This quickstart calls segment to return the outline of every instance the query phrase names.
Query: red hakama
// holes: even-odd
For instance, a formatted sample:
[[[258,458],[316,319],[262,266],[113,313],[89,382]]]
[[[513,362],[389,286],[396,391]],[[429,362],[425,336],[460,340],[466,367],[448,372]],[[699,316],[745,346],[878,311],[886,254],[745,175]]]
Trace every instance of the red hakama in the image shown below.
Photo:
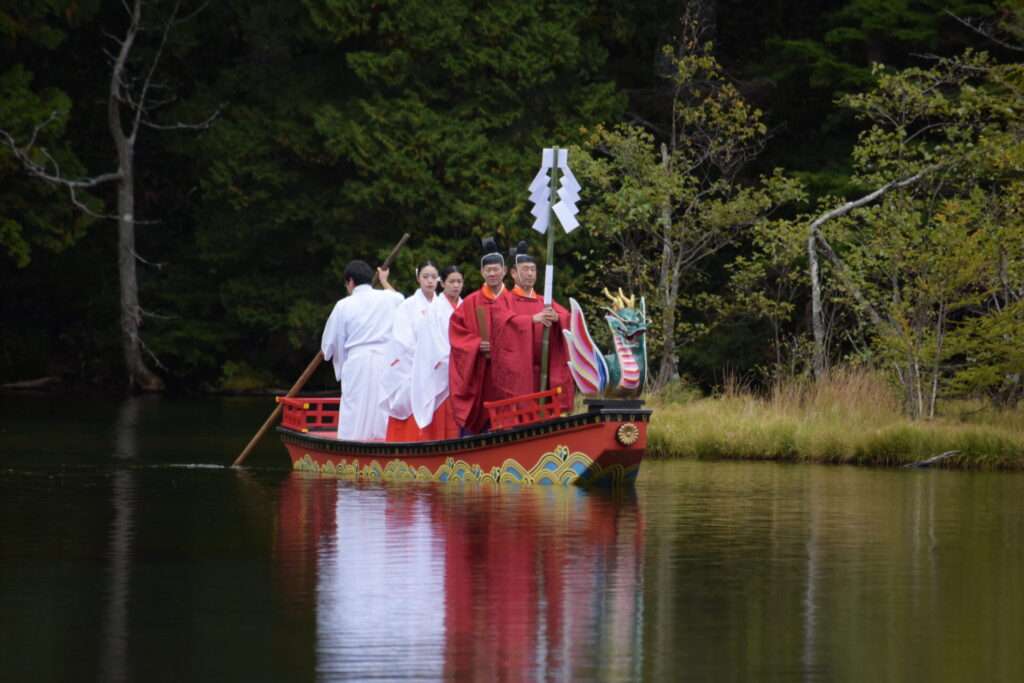
[[[459,438],[459,428],[455,422],[451,407],[451,400],[449,398],[444,400],[434,413],[432,421],[426,428],[420,429],[413,417],[402,419],[390,417],[388,422],[386,442],[436,441]]]

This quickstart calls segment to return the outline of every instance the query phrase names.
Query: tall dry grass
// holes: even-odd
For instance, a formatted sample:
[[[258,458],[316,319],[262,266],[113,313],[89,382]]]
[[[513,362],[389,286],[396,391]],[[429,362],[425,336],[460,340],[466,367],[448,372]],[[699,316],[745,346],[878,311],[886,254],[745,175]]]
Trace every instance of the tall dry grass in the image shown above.
[[[719,396],[677,402],[655,395],[648,400],[655,410],[649,433],[649,451],[652,455],[678,457],[756,459],[897,465],[912,463],[953,450],[959,454],[942,461],[942,465],[969,468],[1024,468],[1024,416],[1017,414],[969,422],[947,416],[933,421],[911,421],[903,416],[898,393],[880,374],[860,369],[839,369],[828,381],[790,380],[776,383],[766,395],[759,395],[742,382],[726,377]]]

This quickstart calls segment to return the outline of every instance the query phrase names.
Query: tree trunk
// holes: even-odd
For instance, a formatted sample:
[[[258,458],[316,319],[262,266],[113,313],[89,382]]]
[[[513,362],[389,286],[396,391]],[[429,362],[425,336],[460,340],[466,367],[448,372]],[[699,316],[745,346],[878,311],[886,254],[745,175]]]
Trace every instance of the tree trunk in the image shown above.
[[[917,416],[915,408],[916,404],[915,398],[916,386],[915,365],[912,356],[908,353],[905,377],[906,378],[905,385],[906,394],[905,399],[905,413],[912,419],[916,419]]]
[[[832,219],[843,216],[858,208],[868,205],[893,190],[911,186],[930,173],[943,167],[940,165],[934,165],[906,178],[890,182],[868,194],[821,214],[809,224],[808,252],[812,299],[812,325],[814,337],[814,348],[813,367],[816,380],[827,372],[827,357],[825,351],[825,329],[822,310],[818,253],[817,249],[819,244],[825,256],[835,267],[835,271],[860,304],[864,306],[873,323],[879,327],[886,326],[881,317],[855,284],[852,277],[847,277],[845,266],[828,243],[821,231],[821,226]]]
[[[662,261],[659,288],[662,294],[663,316],[663,349],[660,367],[655,384],[655,388],[665,387],[674,378],[678,371],[674,337],[675,331],[676,304],[678,296],[678,278],[673,276],[672,250],[667,239],[663,247]]]
[[[945,302],[940,303],[938,318],[936,328],[936,355],[933,366],[929,400],[928,403],[928,419],[934,419],[936,406],[944,340],[946,309]]]
[[[678,298],[679,277],[676,271],[670,236],[672,221],[672,208],[667,204],[662,207],[661,223],[664,234],[662,257],[661,261],[659,289],[662,295],[663,311],[663,350],[661,362],[654,388],[657,389],[665,386],[672,381],[678,372],[678,362],[676,357],[674,336],[675,332],[676,303]],[[670,162],[667,146],[663,143],[661,147],[662,165],[667,168]]]
[[[807,245],[809,264],[812,307],[812,326],[814,343],[813,352],[813,372],[815,380],[822,380],[826,375],[827,371],[825,355],[825,334],[822,308],[820,274],[815,232],[812,228],[809,235]]]
[[[120,295],[120,312],[122,343],[124,359],[131,387],[144,391],[158,391],[163,389],[163,381],[149,369],[144,361],[139,330],[141,323],[141,310],[139,306],[135,246],[134,197],[132,160],[128,149],[126,162],[122,160],[122,171],[124,175],[118,186],[118,264]]]
[[[122,347],[130,387],[144,391],[161,391],[164,383],[145,364],[142,353],[143,346],[139,334],[141,322],[141,310],[139,306],[136,267],[134,195],[134,150],[140,110],[130,133],[126,134],[121,116],[126,63],[141,23],[142,0],[135,0],[131,10],[131,21],[113,67],[108,98],[108,126],[117,153],[120,177],[118,184],[118,261]],[[138,107],[145,106],[144,94]]]

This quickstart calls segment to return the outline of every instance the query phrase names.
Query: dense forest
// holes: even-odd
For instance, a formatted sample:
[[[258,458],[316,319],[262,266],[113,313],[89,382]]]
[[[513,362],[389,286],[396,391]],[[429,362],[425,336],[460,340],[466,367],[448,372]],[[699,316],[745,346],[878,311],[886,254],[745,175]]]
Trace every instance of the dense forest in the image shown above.
[[[581,186],[581,229],[558,241],[556,298],[577,297],[596,320],[605,286],[646,296],[651,322],[652,379],[658,388],[681,378],[710,389],[728,372],[762,385],[784,376],[820,377],[839,365],[869,365],[889,374],[904,392],[908,415],[929,416],[942,396],[980,396],[1005,406],[1021,399],[1024,362],[1024,22],[1018,2],[953,0],[661,1],[301,0],[8,0],[0,10],[0,384],[50,377],[81,386],[183,391],[241,390],[288,385],[317,351],[322,323],[344,289],[340,274],[350,258],[380,261],[405,231],[413,236],[393,267],[393,283],[411,294],[414,263],[426,258],[466,266],[473,289],[480,236],[495,235],[505,247],[526,238],[543,254],[542,238],[530,229],[528,188],[545,146],[566,146]]]

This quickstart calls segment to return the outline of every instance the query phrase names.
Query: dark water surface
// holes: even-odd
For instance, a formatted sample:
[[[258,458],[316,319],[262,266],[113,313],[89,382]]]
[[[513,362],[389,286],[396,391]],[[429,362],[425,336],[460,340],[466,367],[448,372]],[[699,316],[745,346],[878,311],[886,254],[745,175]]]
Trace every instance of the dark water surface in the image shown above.
[[[244,470],[225,469],[273,405],[263,399],[179,401],[145,397],[121,403],[0,397],[0,681],[262,681],[434,679],[495,680],[1024,681],[1024,475],[741,463],[645,462],[636,489],[609,493],[571,489],[421,485],[363,485],[291,474],[284,449],[270,437]]]

